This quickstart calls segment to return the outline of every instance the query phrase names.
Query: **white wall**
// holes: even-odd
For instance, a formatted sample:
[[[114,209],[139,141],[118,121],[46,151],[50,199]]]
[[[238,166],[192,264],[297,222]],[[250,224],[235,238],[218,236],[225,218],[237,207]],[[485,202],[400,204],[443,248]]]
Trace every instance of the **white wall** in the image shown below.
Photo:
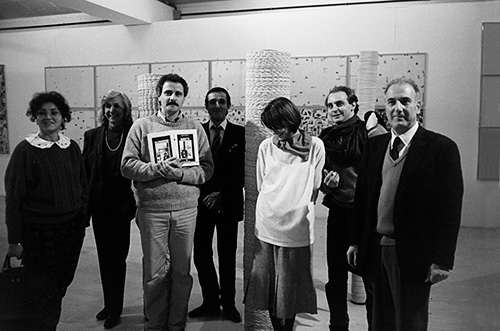
[[[205,18],[156,23],[152,25],[131,27],[115,26],[56,29],[26,32],[0,32],[0,63],[5,64],[10,145],[12,150],[28,132],[36,129],[24,114],[32,94],[44,89],[44,68],[50,66],[65,66],[246,58],[247,51],[263,49],[275,49],[289,52],[294,56],[319,56],[356,54],[363,50],[376,50],[381,53],[427,52],[426,126],[430,129],[446,134],[456,141],[460,148],[466,189],[463,213],[463,226],[500,227],[500,189],[497,181],[476,181],[480,87],[481,23],[500,21],[500,1],[468,3],[421,3],[361,5],[303,10],[276,11],[229,17]],[[0,177],[3,178],[9,155],[0,155]],[[0,185],[0,194],[6,194],[2,181]]]

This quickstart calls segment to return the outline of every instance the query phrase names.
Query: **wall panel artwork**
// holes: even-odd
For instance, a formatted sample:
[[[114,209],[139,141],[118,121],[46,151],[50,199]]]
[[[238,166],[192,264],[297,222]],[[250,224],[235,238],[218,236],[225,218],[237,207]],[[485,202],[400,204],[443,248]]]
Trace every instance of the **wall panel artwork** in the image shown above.
[[[88,130],[94,128],[96,125],[96,111],[92,108],[88,109],[77,109],[79,110],[72,109],[71,120],[68,124],[67,122],[65,129],[61,132],[63,132],[63,134],[76,141],[79,145],[83,151],[83,133]]]
[[[381,54],[379,56],[378,69],[378,76],[376,100],[377,107],[384,107],[384,91],[387,84],[392,79],[400,77],[405,77],[413,79],[417,84],[421,90],[421,99],[425,102],[425,89],[426,55],[427,54],[422,53],[418,54],[391,54],[387,55]],[[359,56],[350,56],[350,74],[349,79],[351,87],[356,88],[357,84],[357,76],[359,69]]]
[[[318,136],[324,128],[328,127],[332,123],[329,123],[327,116],[327,111],[325,107],[309,108],[304,108],[298,107],[301,113],[302,119],[301,128],[307,132],[314,136]]]
[[[160,74],[176,73],[184,78],[188,82],[189,91],[184,103],[184,107],[203,107],[205,94],[209,87],[209,72],[208,68],[209,64],[207,60],[203,62],[167,63],[159,64],[151,64],[151,73]]]
[[[4,65],[0,65],[0,154],[9,154],[8,128],[7,123],[7,114],[6,99],[6,95],[5,74]]]
[[[424,119],[425,110],[426,58],[426,53],[410,53],[408,54],[379,54],[377,87],[375,111],[381,116],[383,120],[387,123],[385,111],[385,101],[384,94],[385,88],[389,81],[395,78],[404,77],[413,79],[420,88],[421,98],[421,110],[418,119],[421,124],[425,124]],[[350,56],[349,61],[350,65],[349,86],[355,88],[357,87],[357,75],[359,71],[359,56]]]
[[[46,68],[46,90],[58,90],[67,98],[75,115],[73,121],[68,125],[67,134],[80,143],[84,131],[99,124],[99,101],[103,94],[112,88],[123,91],[132,99],[134,114],[138,114],[139,89],[137,76],[150,73],[159,74],[176,73],[185,78],[189,86],[189,92],[183,107],[183,112],[188,116],[201,122],[208,121],[208,114],[204,107],[204,97],[209,88],[216,86],[224,87],[229,91],[233,104],[228,115],[228,119],[240,125],[245,125],[246,83],[246,59],[224,60],[119,65]],[[348,56],[298,57],[291,59],[291,99],[299,108],[303,117],[302,128],[314,135],[318,135],[324,128],[330,125],[324,103],[328,91],[335,85],[347,85],[356,88],[359,65],[358,55]],[[393,54],[387,55],[379,54],[376,110],[385,118],[383,92],[386,83],[392,78],[404,76],[414,79],[421,88],[423,97],[425,93],[425,78],[426,56],[423,52],[413,54]],[[154,93],[154,87],[147,87]]]
[[[230,94],[233,107],[245,107],[246,76],[245,78],[246,69],[246,60],[229,60],[227,61],[213,61],[211,64],[211,79],[210,77],[211,87],[219,86],[225,88]]]
[[[94,80],[95,74],[95,68],[90,66],[88,67],[54,67],[46,68],[45,73],[46,91],[56,91],[62,94],[66,99],[71,107],[82,107],[82,108],[95,106]]]
[[[499,163],[500,155],[499,143],[500,139],[500,127],[484,127],[479,129],[479,141],[478,164],[478,179],[487,180],[498,180],[500,169]]]
[[[297,106],[323,106],[326,96],[331,88],[337,85],[345,85],[347,76],[347,57],[319,57],[297,58],[292,58],[291,63],[291,98]]]
[[[97,104],[98,104],[104,95],[110,90],[117,90],[123,92],[130,98],[133,107],[138,107],[138,100],[137,77],[141,74],[149,73],[149,65],[143,64],[141,65],[128,65],[106,66],[98,66],[96,69],[96,74]]]
[[[500,63],[498,55],[500,51],[500,24],[497,22],[483,23],[482,34],[482,63],[480,113],[479,134],[478,165],[478,174],[477,178],[481,180],[498,180],[500,177],[500,150],[499,146],[500,136],[500,94],[498,93],[500,86]]]

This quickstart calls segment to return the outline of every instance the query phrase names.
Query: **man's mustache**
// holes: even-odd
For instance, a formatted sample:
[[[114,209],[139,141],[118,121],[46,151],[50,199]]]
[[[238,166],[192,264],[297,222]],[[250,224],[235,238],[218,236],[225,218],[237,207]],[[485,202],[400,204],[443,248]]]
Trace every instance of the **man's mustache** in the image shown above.
[[[168,101],[166,105],[168,106],[171,105],[179,106],[177,102],[175,101],[170,101],[169,102]]]

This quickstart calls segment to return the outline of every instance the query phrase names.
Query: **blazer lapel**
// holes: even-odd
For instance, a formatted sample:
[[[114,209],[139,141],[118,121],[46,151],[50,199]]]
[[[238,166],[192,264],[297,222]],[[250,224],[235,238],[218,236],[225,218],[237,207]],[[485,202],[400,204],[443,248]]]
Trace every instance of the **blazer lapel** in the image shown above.
[[[425,158],[426,152],[425,146],[427,145],[426,133],[427,131],[420,126],[412,139],[400,177],[398,188],[399,190],[407,185],[409,179],[412,178],[418,168]]]
[[[371,169],[373,177],[381,179],[382,169],[386,152],[390,142],[391,134],[385,134],[380,140],[377,144],[373,144],[374,146],[373,157],[373,162],[377,162],[374,164],[370,164],[368,169]]]
[[[101,167],[103,160],[102,161],[103,156],[103,152],[104,136],[105,129],[102,125],[98,131],[97,129],[95,140],[95,144],[97,151],[96,153],[97,161],[96,163],[99,170]]]
[[[224,137],[220,146],[219,151],[228,151],[231,146],[231,140],[233,127],[232,122],[231,124],[228,120],[224,133]]]
[[[204,123],[202,123],[203,130],[204,129],[208,139],[210,142],[210,131],[209,124],[210,122],[208,121]]]

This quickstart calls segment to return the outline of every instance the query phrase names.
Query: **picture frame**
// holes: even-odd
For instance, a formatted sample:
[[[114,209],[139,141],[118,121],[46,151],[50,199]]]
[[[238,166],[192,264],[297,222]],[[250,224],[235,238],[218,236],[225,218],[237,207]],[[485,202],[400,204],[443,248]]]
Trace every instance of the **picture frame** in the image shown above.
[[[150,158],[151,162],[155,164],[172,157],[175,157],[181,160],[182,166],[194,166],[199,165],[199,156],[197,130],[195,129],[186,129],[184,130],[172,130],[161,132],[149,133],[147,136]]]

